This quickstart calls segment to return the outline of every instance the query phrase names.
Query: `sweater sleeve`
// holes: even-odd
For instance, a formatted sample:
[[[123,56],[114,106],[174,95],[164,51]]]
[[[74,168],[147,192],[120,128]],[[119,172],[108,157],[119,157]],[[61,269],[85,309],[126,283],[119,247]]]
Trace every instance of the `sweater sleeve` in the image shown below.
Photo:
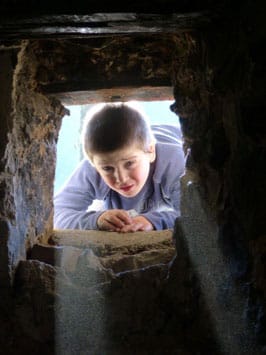
[[[169,229],[174,228],[176,218],[180,216],[180,199],[181,195],[180,186],[180,179],[185,170],[185,159],[182,144],[181,135],[176,126],[164,126],[158,126],[154,131],[158,142],[157,149],[156,168],[154,174],[154,184],[157,186],[155,196],[156,194],[156,201],[155,199],[156,208],[141,214],[151,222],[156,230]]]
[[[169,196],[164,195],[164,200],[165,204],[163,205],[157,210],[141,214],[151,222],[155,230],[171,229],[174,228],[176,218],[180,216],[180,187],[179,176],[178,179],[169,191]]]
[[[97,177],[93,169],[85,159],[77,168],[60,191],[54,196],[54,227],[60,229],[97,229],[97,220],[102,211],[88,211],[88,208],[96,198],[99,198],[96,192],[100,189],[96,189],[97,181]]]

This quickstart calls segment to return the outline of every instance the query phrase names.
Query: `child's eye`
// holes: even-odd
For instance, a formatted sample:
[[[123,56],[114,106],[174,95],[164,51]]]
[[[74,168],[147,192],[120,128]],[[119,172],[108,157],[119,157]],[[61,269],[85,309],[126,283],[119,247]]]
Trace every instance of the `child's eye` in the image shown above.
[[[106,172],[110,172],[114,170],[113,169],[111,166],[106,166],[102,167],[102,170]]]
[[[130,168],[134,166],[135,162],[136,161],[128,161],[125,163],[125,167],[128,168]]]

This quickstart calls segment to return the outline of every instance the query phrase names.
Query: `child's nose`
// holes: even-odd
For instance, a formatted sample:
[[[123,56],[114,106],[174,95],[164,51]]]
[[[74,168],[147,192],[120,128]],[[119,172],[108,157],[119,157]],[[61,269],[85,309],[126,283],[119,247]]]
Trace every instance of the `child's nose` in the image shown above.
[[[126,171],[125,171],[122,169],[117,169],[115,176],[116,177],[116,181],[120,183],[124,183],[127,179],[127,175]]]

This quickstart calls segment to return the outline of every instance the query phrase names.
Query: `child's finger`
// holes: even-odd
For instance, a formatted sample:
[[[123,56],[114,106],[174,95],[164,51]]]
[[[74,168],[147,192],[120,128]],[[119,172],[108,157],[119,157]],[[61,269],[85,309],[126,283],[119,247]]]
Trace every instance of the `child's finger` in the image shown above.
[[[117,228],[122,228],[126,225],[128,225],[132,224],[132,220],[122,213],[121,215],[120,213],[117,215],[112,215],[109,217],[108,217],[107,221],[113,225]]]
[[[128,225],[132,224],[132,219],[127,211],[122,210],[118,210],[116,216],[117,217],[123,222],[123,226],[124,224]]]
[[[114,225],[106,219],[102,219],[96,224],[98,224],[98,228],[101,230],[111,231],[115,231],[116,230],[116,226]]]
[[[99,229],[106,230],[120,230],[125,224],[129,224],[133,223],[131,218],[126,211],[122,210],[109,210],[100,215],[97,222]]]
[[[142,223],[134,223],[130,225],[124,225],[120,230],[120,232],[125,233],[130,232],[134,232],[138,231],[143,230],[144,226]]]
[[[150,225],[144,224],[143,224],[141,228],[138,230],[143,231],[151,231],[152,229]]]

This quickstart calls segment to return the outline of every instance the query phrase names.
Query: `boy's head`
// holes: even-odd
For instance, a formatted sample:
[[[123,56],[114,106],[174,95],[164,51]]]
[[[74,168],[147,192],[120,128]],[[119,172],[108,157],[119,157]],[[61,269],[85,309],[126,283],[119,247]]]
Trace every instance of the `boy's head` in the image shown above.
[[[148,151],[151,145],[153,145],[155,140],[150,128],[148,121],[144,114],[130,104],[124,103],[111,103],[109,104],[105,104],[97,105],[91,110],[88,113],[84,127],[83,136],[83,144],[84,150],[89,159],[93,161],[93,154],[112,152],[133,145],[144,151]]]
[[[106,104],[101,106],[96,107],[96,111],[90,111],[87,121],[84,127],[84,134],[83,138],[84,150],[90,160],[105,182],[109,187],[125,197],[132,197],[137,195],[141,190],[148,179],[150,168],[150,163],[155,160],[155,141],[149,125],[143,114],[136,109],[127,104]]]

